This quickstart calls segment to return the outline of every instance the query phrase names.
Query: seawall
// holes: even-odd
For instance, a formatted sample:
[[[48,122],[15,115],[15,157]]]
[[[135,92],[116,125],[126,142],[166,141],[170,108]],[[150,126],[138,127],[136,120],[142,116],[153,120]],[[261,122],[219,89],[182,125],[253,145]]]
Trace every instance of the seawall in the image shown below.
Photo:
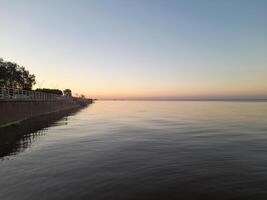
[[[26,120],[40,116],[46,115],[50,115],[54,113],[62,112],[81,108],[86,105],[87,105],[93,102],[92,101],[82,102],[79,101],[74,99],[64,99],[60,100],[49,100],[45,101],[45,100],[40,101],[32,100],[34,101],[24,100],[26,101],[20,100],[1,100],[0,103],[0,127],[4,127],[13,124]]]

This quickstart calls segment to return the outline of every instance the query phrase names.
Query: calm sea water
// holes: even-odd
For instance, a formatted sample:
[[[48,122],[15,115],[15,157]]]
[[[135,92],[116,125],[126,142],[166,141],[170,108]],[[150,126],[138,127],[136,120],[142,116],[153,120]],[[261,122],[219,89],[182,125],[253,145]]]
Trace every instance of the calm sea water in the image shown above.
[[[57,199],[127,200],[160,199],[164,200],[177,199],[267,199],[267,103],[261,102],[175,102],[161,101],[157,102],[141,101],[100,101],[70,116],[64,118],[39,131],[14,130],[15,133],[8,136],[1,133],[0,184],[0,200]]]

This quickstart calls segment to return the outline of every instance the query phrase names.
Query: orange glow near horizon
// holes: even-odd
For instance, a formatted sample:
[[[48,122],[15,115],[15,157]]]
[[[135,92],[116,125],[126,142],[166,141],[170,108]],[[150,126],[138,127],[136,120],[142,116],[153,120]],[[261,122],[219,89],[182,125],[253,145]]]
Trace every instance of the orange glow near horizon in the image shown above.
[[[193,91],[189,92],[173,93],[163,93],[165,92],[157,93],[153,93],[145,92],[141,93],[141,92],[133,93],[127,92],[123,93],[123,92],[119,93],[118,91],[114,92],[110,91],[102,94],[100,93],[83,93],[88,97],[90,97],[98,99],[123,99],[127,100],[128,99],[175,99],[206,98],[252,98],[267,97],[267,91],[263,92],[263,91],[246,92],[246,91],[241,92],[239,91],[233,91],[222,93],[220,91],[216,92],[211,92],[207,93],[198,91],[194,92]]]

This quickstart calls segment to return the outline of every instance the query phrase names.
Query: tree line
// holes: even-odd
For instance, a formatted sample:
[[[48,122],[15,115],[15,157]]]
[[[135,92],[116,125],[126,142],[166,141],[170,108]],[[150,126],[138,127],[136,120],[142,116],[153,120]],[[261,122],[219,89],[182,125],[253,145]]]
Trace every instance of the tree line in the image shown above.
[[[64,94],[66,96],[72,96],[72,91],[69,89],[62,90],[64,91],[62,92],[61,90],[57,89],[41,88],[37,88],[36,91],[38,92],[42,92],[52,94],[62,95]]]
[[[26,90],[32,90],[33,87],[36,83],[35,75],[34,74],[30,74],[28,70],[25,69],[25,67],[19,65],[13,62],[5,61],[1,58],[0,59],[0,87],[8,88],[12,88]],[[37,88],[36,91],[59,95],[72,96],[72,92],[70,89],[66,89],[62,91],[58,89],[41,88]]]

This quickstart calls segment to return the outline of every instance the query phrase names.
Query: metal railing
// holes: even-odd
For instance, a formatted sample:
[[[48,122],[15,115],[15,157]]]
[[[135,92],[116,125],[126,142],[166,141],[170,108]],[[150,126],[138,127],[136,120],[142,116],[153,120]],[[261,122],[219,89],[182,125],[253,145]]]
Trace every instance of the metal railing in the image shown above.
[[[0,100],[33,100],[40,101],[55,100],[72,99],[72,97],[58,95],[56,94],[52,94],[41,92],[31,91],[19,89],[12,88],[8,88],[0,87]]]

